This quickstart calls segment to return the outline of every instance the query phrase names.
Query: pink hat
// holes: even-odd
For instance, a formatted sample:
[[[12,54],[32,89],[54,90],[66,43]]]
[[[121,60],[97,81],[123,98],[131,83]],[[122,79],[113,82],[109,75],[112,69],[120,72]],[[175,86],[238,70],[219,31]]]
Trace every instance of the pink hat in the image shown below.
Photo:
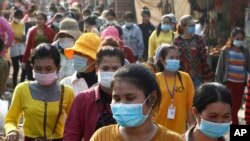
[[[119,32],[117,28],[113,26],[110,26],[108,27],[104,30],[101,32],[101,37],[102,39],[113,38],[116,40],[120,41],[121,40],[119,36]]]

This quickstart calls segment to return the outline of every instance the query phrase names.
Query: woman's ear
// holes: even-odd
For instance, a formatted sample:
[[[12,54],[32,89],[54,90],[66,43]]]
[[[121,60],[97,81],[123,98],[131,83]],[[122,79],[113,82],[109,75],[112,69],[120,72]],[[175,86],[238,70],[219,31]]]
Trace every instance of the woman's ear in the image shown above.
[[[62,65],[58,65],[57,72],[58,73],[59,73],[61,66]]]
[[[199,118],[200,120],[200,114],[197,109],[198,108],[192,107],[192,113],[197,123],[198,121]]]

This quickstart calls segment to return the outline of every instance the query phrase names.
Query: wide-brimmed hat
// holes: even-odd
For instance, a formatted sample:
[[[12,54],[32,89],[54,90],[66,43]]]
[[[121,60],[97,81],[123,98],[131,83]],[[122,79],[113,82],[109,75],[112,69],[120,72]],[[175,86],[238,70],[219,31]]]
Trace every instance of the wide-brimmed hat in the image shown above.
[[[179,23],[181,26],[188,25],[194,25],[197,21],[190,15],[185,15],[181,17]]]
[[[56,35],[54,39],[55,40],[57,40],[59,38],[60,34],[67,34],[71,36],[76,40],[80,37],[82,33],[79,29],[79,26],[77,21],[71,18],[67,18],[63,20],[60,23],[59,27],[59,31]]]
[[[96,60],[96,55],[98,48],[99,47],[101,43],[101,38],[95,33],[93,33],[89,32],[91,33],[86,33],[82,34],[79,38],[75,43],[73,47],[65,49],[64,52],[66,57],[72,59],[75,53],[76,52],[89,57],[95,60]]]

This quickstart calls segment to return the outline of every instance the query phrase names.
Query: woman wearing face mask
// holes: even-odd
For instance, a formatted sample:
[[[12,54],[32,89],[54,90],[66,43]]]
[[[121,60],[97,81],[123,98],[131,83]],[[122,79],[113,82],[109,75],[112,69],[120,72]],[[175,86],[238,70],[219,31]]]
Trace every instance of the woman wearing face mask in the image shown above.
[[[91,141],[122,141],[120,140],[129,141],[144,141],[142,140],[151,141],[163,141],[167,139],[173,141],[182,141],[181,136],[174,132],[160,125],[153,122],[152,117],[153,113],[157,110],[161,101],[161,94],[154,74],[149,70],[143,66],[138,64],[130,64],[118,70],[115,74],[113,78],[112,86],[113,90],[112,95],[112,102],[111,107],[113,114],[113,116],[117,122],[117,124],[108,126],[100,129],[92,136]]]
[[[119,26],[118,22],[116,20],[116,16],[115,12],[111,9],[110,8],[107,12],[106,17],[106,23],[100,27],[100,33],[109,26],[114,26],[115,25]]]
[[[23,12],[20,10],[18,9],[14,11],[14,16],[13,20],[10,24],[10,25],[13,30],[15,37],[15,41],[13,45],[10,49],[10,55],[12,63],[13,69],[12,79],[13,81],[13,87],[14,89],[17,84],[17,78],[19,70],[19,61],[20,63],[24,54],[25,48],[24,41],[25,43],[25,34],[24,32],[25,28],[24,24],[20,22],[23,17]],[[20,82],[24,82],[26,73],[24,69],[23,68],[21,74],[21,78]]]
[[[96,17],[91,16],[87,17],[84,21],[84,33],[92,32],[98,34],[96,35],[100,35],[100,34],[96,26]]]
[[[174,46],[166,46],[162,48],[158,58],[157,65],[160,71],[160,72],[156,74],[158,80],[162,95],[162,99],[159,110],[155,117],[155,122],[162,125],[169,129],[181,134],[185,133],[187,129],[187,125],[190,126],[194,123],[194,121],[191,110],[192,108],[192,100],[194,92],[194,88],[192,80],[190,76],[186,73],[179,70],[180,65],[179,54],[178,49]]]
[[[29,81],[21,83],[15,88],[13,96],[12,103],[8,112],[5,118],[5,128],[7,135],[7,141],[11,141],[18,140],[18,124],[22,113],[25,119],[23,125],[24,135],[24,141],[31,141],[35,140],[39,138],[44,140],[61,141],[63,136],[64,123],[65,119],[69,112],[72,103],[74,98],[74,95],[72,91],[69,87],[60,85],[57,82],[57,74],[59,70],[60,66],[60,55],[56,47],[52,46],[48,44],[40,44],[33,52],[31,56],[31,63],[34,71],[34,76],[37,81]]]
[[[29,58],[32,51],[37,46],[42,43],[52,43],[55,35],[56,34],[53,29],[52,29],[46,25],[47,20],[47,16],[46,14],[41,12],[38,12],[34,15],[36,15],[36,26],[30,27],[27,33],[26,40],[26,47],[24,55],[22,59],[22,68],[26,68],[27,72],[28,80],[33,80],[32,67],[31,69]]]
[[[185,140],[188,141],[212,141],[216,140],[221,141],[225,141],[227,140],[223,137],[228,131],[229,133],[229,129],[231,122],[231,116],[232,100],[230,96],[230,92],[228,88],[221,84],[213,82],[214,83],[210,83],[202,84],[196,91],[193,100],[193,105],[192,112],[196,120],[196,125],[189,129],[184,135]]]
[[[226,85],[231,91],[232,103],[232,124],[238,124],[238,114],[237,114],[241,106],[243,96],[245,87],[247,82],[247,75],[250,71],[250,60],[249,51],[244,47],[244,43],[245,35],[244,29],[240,28],[234,28],[228,41],[228,42],[223,49],[221,54],[220,54],[217,66],[216,73],[216,81]]]
[[[206,54],[207,52],[205,43],[201,36],[195,34],[195,21],[192,16],[188,15],[185,15],[180,18],[180,22],[178,28],[178,33],[180,34],[174,41],[174,45],[178,47],[180,53],[180,57],[181,65],[180,70],[182,70],[188,73],[191,77],[193,81],[195,88],[196,88],[201,84],[207,81],[209,81],[213,80],[214,75],[210,67],[207,62],[207,56]]]
[[[50,22],[52,23],[49,23],[51,28],[57,33],[58,33],[60,29],[59,25],[60,27],[60,22],[63,20],[64,16],[60,13],[56,13],[54,16],[52,21]]]
[[[81,32],[79,29],[78,23],[76,20],[68,18],[65,18],[60,24],[59,28],[60,28],[59,32],[56,35],[52,44],[53,45],[57,47],[60,52],[61,60],[61,65],[59,73],[59,80],[61,80],[66,77],[71,76],[75,71],[73,64],[73,60],[71,59],[66,58],[64,53],[64,49],[69,48],[74,46],[76,40],[80,37],[82,33]]]
[[[137,60],[141,60],[143,59],[144,45],[142,33],[139,27],[135,24],[134,25],[135,15],[131,12],[126,12],[124,17],[125,23],[126,24],[122,26],[122,30],[123,34],[122,37],[125,44],[127,46],[132,50],[134,57]]]
[[[111,99],[111,83],[114,72],[118,69],[124,65],[124,59],[125,61],[124,53],[118,47],[118,42],[114,48],[114,43],[112,43],[113,46],[110,45],[102,46],[96,55],[96,73],[98,76],[98,85],[91,88],[77,95],[75,100],[72,105],[70,113],[67,119],[64,134],[64,141],[73,141],[71,140],[79,141],[84,138],[84,141],[88,141],[95,131],[101,127],[112,124],[116,123],[112,116],[110,107]]]
[[[171,17],[167,16],[169,15],[166,15],[162,16],[161,20],[156,30],[150,35],[149,40],[148,57],[148,58],[150,62],[154,62],[153,59],[153,58],[155,54],[156,49],[163,43],[172,44],[173,41],[175,37],[174,32],[172,32],[172,27],[173,29],[171,22]]]
[[[83,33],[78,39],[73,46],[74,47],[66,48],[64,51],[65,56],[69,59],[72,59],[73,63],[73,67],[75,71],[73,74],[63,79],[62,79],[60,83],[63,84],[71,86],[74,91],[75,95],[79,94],[93,85],[96,84],[97,80],[95,69],[95,65],[96,55],[97,50],[100,45],[101,41],[100,37],[94,33]]]

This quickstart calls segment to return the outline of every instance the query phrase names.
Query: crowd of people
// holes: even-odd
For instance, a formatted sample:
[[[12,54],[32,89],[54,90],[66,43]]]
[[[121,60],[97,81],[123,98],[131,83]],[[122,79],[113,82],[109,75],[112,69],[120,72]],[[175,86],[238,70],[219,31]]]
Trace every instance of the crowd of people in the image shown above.
[[[178,19],[171,13],[162,16],[157,27],[150,22],[150,10],[146,6],[141,9],[142,22],[136,23],[135,14],[131,11],[125,12],[123,22],[116,20],[116,14],[113,9],[105,10],[103,6],[89,7],[83,7],[78,3],[74,3],[68,7],[52,2],[48,7],[48,11],[37,11],[37,5],[30,5],[29,9],[25,10],[17,6],[12,9],[8,18],[0,16],[0,98],[3,98],[6,90],[10,68],[13,68],[11,89],[13,89],[12,100],[4,120],[5,135],[7,141],[13,141],[18,140],[18,124],[23,121],[24,141],[40,140],[65,141],[149,141],[162,141],[166,139],[173,141],[219,140],[223,141],[228,139],[224,136],[228,133],[230,124],[239,125],[238,112],[241,107],[245,87],[250,85],[250,80],[247,76],[250,72],[250,58],[249,51],[245,46],[245,33],[243,28],[235,27],[232,31],[227,43],[220,49],[219,60],[214,72],[208,62],[208,51],[204,36],[196,34],[196,20],[190,15],[184,15]],[[250,124],[250,89],[246,99],[245,119],[246,124]],[[21,71],[21,79],[18,80],[19,71]]]

